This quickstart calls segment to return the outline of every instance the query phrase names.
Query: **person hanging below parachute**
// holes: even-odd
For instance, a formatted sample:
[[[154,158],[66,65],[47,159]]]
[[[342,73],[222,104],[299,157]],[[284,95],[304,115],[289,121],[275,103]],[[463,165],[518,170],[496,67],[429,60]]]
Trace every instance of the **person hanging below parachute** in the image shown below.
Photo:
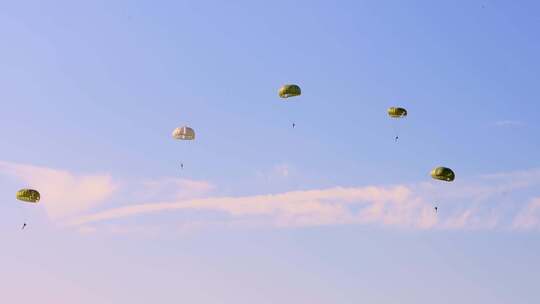
[[[399,107],[389,107],[387,111],[390,118],[394,119],[398,119],[405,118],[407,115],[407,111],[405,108]],[[397,126],[394,126],[395,130],[395,142],[397,142],[399,138],[398,130]]]
[[[175,128],[172,133],[172,137],[177,140],[185,140],[190,141],[195,139],[195,132],[191,127],[187,126],[183,126],[181,127]],[[184,167],[183,161],[180,165],[181,169],[185,168]]]
[[[437,167],[432,170],[430,174],[433,179],[439,180],[447,182],[453,182],[455,178],[455,173],[450,168],[444,167]],[[435,213],[437,213],[438,209],[438,205],[434,207]]]
[[[36,190],[32,189],[22,189],[16,192],[16,199],[26,203],[36,204],[39,203],[41,197],[40,193]],[[25,230],[23,229],[28,225],[26,224],[28,223],[24,222],[22,227],[21,230]]]
[[[291,97],[300,96],[301,94],[301,90],[299,86],[295,84],[285,84],[279,89],[279,93],[278,94],[280,98],[286,99]],[[294,129],[296,125],[293,121],[292,125],[293,129]]]

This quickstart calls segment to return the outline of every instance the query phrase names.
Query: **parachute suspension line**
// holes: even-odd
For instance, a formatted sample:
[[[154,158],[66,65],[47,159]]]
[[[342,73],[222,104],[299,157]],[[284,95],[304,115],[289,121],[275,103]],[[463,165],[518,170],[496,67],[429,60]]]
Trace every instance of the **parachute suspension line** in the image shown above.
[[[389,115],[391,120],[393,120],[392,124],[394,132],[395,138],[394,137],[395,142],[397,142],[399,138],[400,133],[399,130],[400,126],[400,122],[399,121],[403,119],[407,116],[407,111],[405,108],[399,107],[389,107],[387,111],[388,115]]]
[[[453,170],[449,168],[445,167],[437,167],[432,170],[430,174],[433,179],[436,180],[442,181],[444,183],[453,182],[455,178],[455,174]],[[435,194],[434,195],[437,200],[443,195],[439,194],[437,190],[440,190],[438,189],[433,189],[435,190]],[[434,207],[438,207],[439,203],[440,202],[436,201],[434,203]],[[435,182],[439,184],[437,188],[441,187],[441,186],[440,182]],[[434,182],[436,181],[431,181]]]
[[[399,132],[399,128],[398,123],[399,123],[397,119],[393,119],[392,122],[392,126],[394,138],[394,139],[397,143],[397,139],[398,140],[400,135]]]
[[[189,125],[183,125],[183,126],[175,128],[172,133],[172,137],[176,140],[185,141],[191,141],[195,140],[196,136],[196,134],[193,128],[189,127]],[[184,170],[184,162],[187,160],[186,155],[186,150],[188,150],[191,148],[183,147],[182,151],[183,151],[182,159],[180,161],[180,170]],[[189,147],[189,144],[185,145]]]
[[[26,206],[23,204],[21,204],[17,206],[17,214],[19,215],[16,217],[22,221],[21,224],[22,226],[22,224],[27,222],[27,216],[25,208]]]

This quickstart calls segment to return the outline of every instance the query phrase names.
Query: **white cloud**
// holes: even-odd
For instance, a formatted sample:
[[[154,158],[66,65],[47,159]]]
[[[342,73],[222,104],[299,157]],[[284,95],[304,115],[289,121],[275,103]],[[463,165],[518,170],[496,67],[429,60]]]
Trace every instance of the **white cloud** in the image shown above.
[[[502,127],[509,126],[507,127],[516,126],[522,126],[524,123],[520,121],[514,120],[503,120],[495,122],[495,126]]]
[[[285,178],[289,177],[290,171],[291,171],[290,166],[285,164],[281,164],[274,167],[274,170],[275,174],[284,178]]]
[[[214,189],[213,185],[205,181],[201,181],[179,178],[160,178],[162,179],[148,180],[138,183],[141,187],[136,187],[135,194],[139,200],[143,198],[148,199],[154,199],[159,196],[163,199],[168,199],[181,200],[190,199],[207,195]]]
[[[73,225],[83,225],[160,212],[184,211],[217,212],[225,216],[225,221],[234,222],[255,222],[276,227],[295,227],[329,225],[358,224],[415,229],[503,229],[508,228],[504,223],[512,220],[516,214],[505,214],[503,208],[498,208],[500,204],[496,203],[503,193],[527,189],[540,184],[540,170],[532,170],[480,176],[475,178],[462,178],[461,182],[449,183],[422,183],[392,186],[340,187],[248,196],[235,196],[151,201],[147,203],[112,209],[76,218],[69,223]],[[443,201],[438,213],[434,212],[434,197],[438,197]]]
[[[513,227],[519,230],[523,230],[540,229],[540,198],[535,198],[517,215],[513,223]]]
[[[274,166],[266,170],[256,172],[258,178],[263,179],[269,182],[278,182],[283,181],[295,176],[296,171],[294,167],[290,165],[285,163],[274,165]]]
[[[432,226],[436,221],[432,206],[417,198],[412,197],[409,188],[402,186],[385,188],[381,187],[333,188],[317,190],[297,191],[274,194],[239,197],[219,197],[178,201],[143,204],[113,209],[86,216],[80,217],[71,223],[79,225],[137,215],[175,210],[196,210],[221,212],[233,218],[257,217],[275,226],[303,226],[326,225],[356,223],[371,223],[394,226],[403,226],[423,228]]]
[[[41,194],[40,205],[44,207],[49,217],[55,220],[62,220],[77,215],[111,201],[113,194],[117,193],[121,185],[128,190],[122,197],[135,201],[153,199],[157,197],[178,200],[192,199],[206,195],[212,191],[214,187],[209,182],[175,178],[166,178],[129,183],[125,181],[120,182],[113,179],[109,174],[77,174],[67,171],[31,165],[0,161],[0,175],[18,179],[22,181],[21,188],[28,187],[37,189]],[[86,234],[96,230],[88,227],[81,230]]]
[[[214,188],[209,182],[170,178],[122,183],[126,195],[119,196],[129,205],[91,213],[86,213],[106,202],[114,203],[111,199],[119,184],[109,174],[93,175],[75,174],[65,171],[29,165],[0,162],[0,174],[23,179],[25,187],[37,188],[42,194],[42,203],[51,218],[61,220],[66,224],[78,227],[81,233],[92,233],[102,230],[103,222],[148,214],[178,211],[194,211],[204,215],[200,218],[189,219],[182,229],[187,230],[213,223],[224,227],[269,225],[275,227],[296,227],[330,225],[357,224],[412,229],[500,229],[513,228],[522,230],[540,228],[540,197],[526,204],[513,203],[512,211],[503,204],[505,194],[523,191],[538,196],[534,191],[540,183],[540,169],[486,175],[470,178],[463,177],[453,183],[427,182],[389,186],[340,187],[247,196],[210,196]],[[138,231],[136,227],[123,227],[121,222],[104,230],[119,233]],[[433,208],[436,203],[439,207],[439,212],[435,213]],[[136,201],[148,203],[132,204]],[[212,214],[209,218],[203,214]]]
[[[87,175],[75,175],[67,171],[52,169],[43,167],[6,162],[0,161],[0,174],[18,178],[24,181],[23,187],[29,187],[36,188],[41,194],[41,199],[40,204],[43,205],[49,216],[54,219],[62,218],[70,215],[74,215],[103,203],[106,199],[110,197],[117,187],[113,181],[111,176],[107,174]]]

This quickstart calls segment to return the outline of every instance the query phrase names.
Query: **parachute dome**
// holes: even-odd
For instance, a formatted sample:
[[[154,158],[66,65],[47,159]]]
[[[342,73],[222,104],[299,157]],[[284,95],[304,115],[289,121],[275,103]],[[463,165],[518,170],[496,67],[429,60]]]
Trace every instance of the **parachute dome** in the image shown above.
[[[173,138],[181,140],[194,140],[195,138],[195,133],[193,129],[187,126],[183,126],[183,127],[176,128],[172,133]]]
[[[449,182],[453,181],[455,179],[455,175],[453,171],[451,169],[444,167],[437,167],[431,171],[431,174],[432,178]]]
[[[22,189],[17,192],[16,197],[17,199],[22,201],[31,203],[35,203],[39,202],[40,198],[40,194],[37,190],[31,189]]]
[[[299,86],[294,84],[287,84],[283,86],[282,86],[279,91],[279,97],[283,98],[287,98],[301,95],[301,90]]]
[[[393,118],[399,118],[406,117],[407,115],[407,110],[403,108],[399,107],[390,107],[388,110],[388,115]]]

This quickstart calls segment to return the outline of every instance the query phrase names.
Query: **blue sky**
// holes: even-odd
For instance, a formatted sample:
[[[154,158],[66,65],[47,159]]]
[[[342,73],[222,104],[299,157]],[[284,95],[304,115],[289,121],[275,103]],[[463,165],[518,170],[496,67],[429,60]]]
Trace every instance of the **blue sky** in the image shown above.
[[[540,217],[539,104],[538,79],[540,68],[538,3],[531,1],[342,1],[335,3],[319,1],[238,1],[231,3],[212,1],[133,1],[51,2],[27,1],[0,4],[0,83],[0,133],[2,149],[0,153],[1,237],[7,251],[0,259],[2,297],[18,303],[52,302],[59,303],[254,303],[538,303],[537,293]],[[35,209],[14,200],[14,192],[26,186],[40,189],[43,200]],[[389,106],[405,106],[409,116],[398,124],[400,141],[395,144],[393,126],[385,111]],[[439,165],[453,167],[457,176],[455,183],[432,182],[428,172]],[[302,95],[285,102],[276,96],[280,85],[293,82],[302,86]],[[173,141],[171,131],[187,123],[198,133],[194,142]],[[22,233],[19,229],[24,220],[30,225]],[[433,204],[440,207],[438,215],[432,212]]]

